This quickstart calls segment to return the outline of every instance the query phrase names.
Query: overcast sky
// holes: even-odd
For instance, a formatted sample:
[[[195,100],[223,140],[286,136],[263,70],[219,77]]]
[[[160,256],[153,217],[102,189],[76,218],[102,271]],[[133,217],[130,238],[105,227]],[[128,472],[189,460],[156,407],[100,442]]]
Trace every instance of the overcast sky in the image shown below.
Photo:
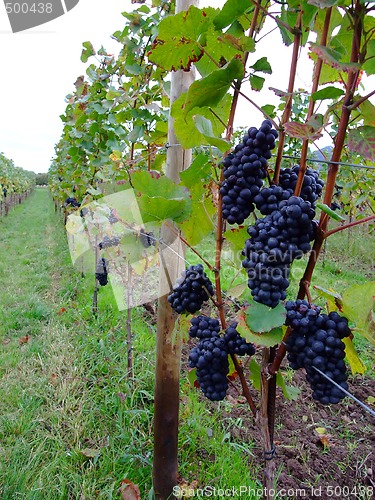
[[[125,19],[120,12],[132,10],[135,6],[128,0],[80,0],[77,6],[63,16],[38,27],[17,33],[12,34],[3,1],[0,5],[0,47],[2,71],[0,82],[0,150],[18,166],[37,172],[47,172],[54,152],[54,146],[61,136],[62,124],[59,115],[63,113],[66,106],[65,96],[74,90],[74,82],[79,75],[84,74],[86,66],[80,60],[83,42],[90,40],[96,49],[102,45],[109,50],[118,50],[119,44],[110,39],[112,33],[123,27]],[[266,54],[274,71],[273,80],[268,84],[281,89],[286,89],[289,70],[290,51],[285,51],[277,33],[264,44],[264,54],[257,53],[256,59]],[[241,111],[237,121],[238,125],[258,125],[262,118],[246,103],[241,103]],[[296,87],[308,88],[311,83],[311,64],[305,56],[304,61],[298,72]],[[273,93],[266,91],[254,93],[250,97],[262,105],[272,100]],[[217,6],[222,2],[201,0],[200,6],[208,5]]]

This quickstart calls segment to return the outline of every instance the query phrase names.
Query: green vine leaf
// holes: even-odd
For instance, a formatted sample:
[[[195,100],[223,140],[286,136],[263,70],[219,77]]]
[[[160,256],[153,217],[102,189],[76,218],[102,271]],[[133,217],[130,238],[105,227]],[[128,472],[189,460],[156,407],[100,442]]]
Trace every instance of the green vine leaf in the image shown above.
[[[285,398],[291,400],[296,400],[301,392],[297,387],[286,385],[283,377],[281,371],[278,371],[276,377],[276,383],[282,390]],[[260,365],[252,358],[249,364],[250,379],[255,389],[260,390],[261,380]]]
[[[207,143],[218,148],[222,152],[227,151],[230,147],[230,143],[223,139],[216,137],[213,132],[212,122],[208,119],[201,115],[196,115],[192,117],[195,125],[198,130],[206,139]]]
[[[367,75],[371,75],[375,74],[375,57],[373,56],[375,52],[375,40],[370,40],[368,43],[367,48],[367,52],[368,56],[364,62],[362,66]]]
[[[282,389],[284,397],[289,400],[291,400],[295,401],[298,397],[301,391],[298,387],[292,386],[285,384],[284,378],[280,370],[279,370],[276,375],[276,384]]]
[[[179,99],[177,99],[172,107],[171,113],[174,120],[175,132],[180,144],[186,149],[206,144],[210,144],[212,140],[201,133],[196,126],[194,119],[197,115],[201,115],[210,121],[212,125],[212,133],[214,137],[220,141],[219,137],[224,131],[224,124],[228,120],[231,98],[228,93],[216,108],[206,107],[194,108],[185,115],[181,112],[181,108],[185,100],[185,93]]]
[[[220,30],[231,24],[253,6],[251,0],[228,0],[220,10],[218,15],[214,19],[214,24],[216,29]]]
[[[197,156],[189,168],[180,174],[181,180],[181,184],[187,187],[190,191],[192,202],[192,209],[190,217],[180,225],[186,239],[190,245],[196,245],[214,229],[213,216],[216,211],[211,198],[207,196],[207,185],[210,179],[211,173],[211,165],[207,161],[207,157],[201,154]]]
[[[284,324],[286,316],[286,310],[282,303],[280,303],[274,308],[270,308],[260,303],[250,300],[248,305],[246,308],[246,323],[251,330],[257,333],[270,332],[271,330]]]
[[[188,370],[187,374],[189,383],[193,387],[197,387],[198,383],[197,381],[197,377],[196,373],[197,369],[195,368]]]
[[[285,322],[286,312],[284,307],[281,303],[273,309],[251,300],[248,306],[240,311],[238,315],[238,331],[246,340],[262,346],[271,347],[281,342],[284,333],[281,327]]]
[[[81,61],[84,63],[86,63],[89,58],[90,57],[96,54],[96,52],[91,42],[89,41],[85,41],[87,42],[83,42],[83,48],[81,56]]]
[[[223,233],[223,237],[230,242],[233,253],[238,254],[236,253],[241,253],[244,247],[244,243],[249,236],[247,231],[247,227],[243,226],[239,226],[237,227],[228,229]]]
[[[175,71],[179,69],[189,70],[192,63],[196,62],[204,55],[204,50],[200,42],[201,35],[206,32],[209,26],[212,25],[211,17],[207,14],[215,9],[199,9],[192,5],[187,12],[181,12],[173,16],[168,16],[160,22],[158,35],[154,42],[152,49],[148,54],[149,60],[158,66],[169,71]]]
[[[272,74],[272,69],[267,59],[267,57],[263,57],[258,60],[251,66],[249,67],[251,68],[255,71],[259,71],[268,74]]]
[[[314,92],[311,96],[313,100],[313,101],[331,99],[336,99],[340,97],[346,93],[343,90],[333,86],[329,86],[327,87],[322,89],[316,92]]]
[[[375,126],[375,106],[369,100],[365,100],[360,106],[360,110],[363,117],[364,122],[363,123],[364,125]]]
[[[179,222],[187,219],[191,213],[191,199],[189,191],[184,187],[176,185],[173,181],[164,176],[154,177],[148,172],[140,171],[132,173],[131,180],[134,189],[140,212],[143,222],[161,221],[169,219]]]
[[[194,108],[205,107],[213,107],[217,106],[227,93],[233,80],[242,79],[244,74],[244,69],[243,64],[239,59],[235,58],[223,67],[213,72],[206,77],[196,81],[191,85],[188,91],[185,95],[185,101],[181,106],[181,112],[185,115]]]
[[[362,126],[357,128],[350,131],[348,135],[348,145],[349,149],[356,152],[361,155],[365,159],[367,159],[371,161],[375,161],[375,127],[371,126]]]
[[[257,75],[250,75],[249,78],[250,83],[252,90],[257,91],[258,91],[262,90],[265,80],[264,78]]]

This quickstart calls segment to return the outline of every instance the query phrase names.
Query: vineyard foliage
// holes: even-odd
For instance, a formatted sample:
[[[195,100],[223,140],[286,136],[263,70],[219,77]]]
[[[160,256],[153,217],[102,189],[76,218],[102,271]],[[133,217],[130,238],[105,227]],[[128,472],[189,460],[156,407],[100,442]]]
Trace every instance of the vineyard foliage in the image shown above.
[[[50,186],[55,197],[61,203],[72,196],[83,206],[114,192],[126,189],[133,189],[142,219],[157,228],[166,220],[173,220],[188,246],[195,246],[217,229],[219,222],[216,215],[220,200],[219,189],[222,178],[222,159],[233,147],[231,136],[233,91],[241,89],[244,98],[256,104],[257,93],[262,91],[272,70],[268,58],[257,56],[257,47],[268,41],[265,20],[268,15],[280,33],[284,44],[292,49],[302,46],[321,69],[315,91],[275,90],[274,103],[261,107],[265,118],[271,120],[280,135],[281,150],[297,157],[303,156],[303,145],[314,143],[325,132],[331,136],[333,148],[340,130],[343,108],[353,114],[345,132],[342,160],[364,165],[375,161],[375,107],[359,83],[361,76],[375,75],[375,20],[370,2],[344,0],[319,0],[271,2],[264,6],[254,0],[227,0],[222,8],[193,6],[186,12],[174,14],[174,3],[154,0],[151,7],[143,3],[132,12],[123,14],[126,20],[124,28],[115,32],[113,36],[119,43],[119,55],[109,54],[105,48],[95,49],[89,41],[83,44],[81,61],[89,63],[85,76],[78,76],[74,91],[67,96],[67,108],[61,117],[64,126],[49,173]],[[361,217],[374,215],[373,170],[341,168],[335,189],[341,212]],[[241,312],[239,328],[249,341],[256,337],[258,345],[271,346],[281,341],[285,313],[277,309],[270,312],[266,306],[251,303],[251,314]],[[167,149],[176,145],[167,143],[168,113],[172,116],[179,144],[186,148],[194,148],[194,159],[177,186],[164,175]],[[194,65],[199,77],[170,109],[168,72],[189,69]],[[224,231],[225,247],[231,255],[239,255],[247,238],[246,228],[235,226]],[[240,284],[233,293],[237,300],[249,299],[246,274],[237,261]],[[279,152],[269,160],[268,179],[277,183],[282,159]],[[267,329],[256,325],[266,316],[272,325]],[[344,310],[355,325],[354,312],[348,307]],[[333,201],[331,194],[326,194],[328,205]],[[249,118],[249,126],[260,126]],[[350,93],[351,105],[345,101]],[[211,256],[211,271],[215,256]]]
[[[31,189],[35,182],[35,172],[27,171],[15,166],[13,160],[9,159],[2,153],[0,153],[0,182],[1,186],[0,195],[0,201],[4,199],[7,195],[11,195],[13,193],[21,194]]]

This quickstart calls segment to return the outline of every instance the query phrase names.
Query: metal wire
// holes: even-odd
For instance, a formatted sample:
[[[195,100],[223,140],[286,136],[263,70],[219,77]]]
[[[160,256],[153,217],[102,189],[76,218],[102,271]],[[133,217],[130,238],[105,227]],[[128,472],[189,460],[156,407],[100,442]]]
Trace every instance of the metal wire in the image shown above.
[[[343,166],[347,166],[355,168],[361,168],[366,169],[375,170],[375,166],[373,165],[369,166],[363,165],[354,164],[346,162],[336,162],[328,160],[320,159],[315,159],[307,158],[306,161],[309,162],[321,163],[332,164]],[[293,159],[300,160],[301,158],[302,157],[287,155],[282,155],[282,158]]]
[[[315,370],[324,377],[337,387],[356,402],[364,409],[373,416],[375,417],[375,411],[370,408],[364,403],[358,399],[349,392],[343,388],[328,376],[323,372],[319,369],[314,366],[312,368]]]

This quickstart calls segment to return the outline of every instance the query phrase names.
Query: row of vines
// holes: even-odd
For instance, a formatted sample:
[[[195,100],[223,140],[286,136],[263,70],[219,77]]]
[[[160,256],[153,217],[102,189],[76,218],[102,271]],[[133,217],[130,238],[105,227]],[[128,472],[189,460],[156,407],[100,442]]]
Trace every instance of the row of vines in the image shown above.
[[[2,153],[0,153],[0,216],[4,214],[7,215],[12,206],[19,203],[28,195],[35,183],[35,173],[15,166],[13,160],[9,159]]]
[[[64,126],[48,176],[55,202],[64,206],[73,261],[83,262],[86,254],[94,254],[99,282],[108,271],[119,307],[126,308],[158,299],[154,440],[154,491],[157,498],[170,498],[177,481],[179,382],[182,344],[188,335],[199,340],[190,355],[191,379],[195,377],[206,396],[215,401],[225,398],[228,374],[234,374],[258,424],[264,452],[266,496],[270,499],[275,477],[274,434],[276,384],[287,391],[279,369],[287,352],[292,369],[305,368],[317,402],[336,405],[347,393],[347,361],[353,372],[362,373],[364,367],[354,350],[353,335],[361,335],[374,345],[373,309],[375,282],[347,290],[331,291],[315,287],[321,304],[312,304],[310,285],[324,243],[331,234],[364,223],[372,234],[375,217],[374,176],[375,142],[375,106],[371,101],[375,91],[365,92],[360,80],[375,74],[375,6],[363,0],[227,0],[221,8],[198,8],[196,0],[172,2],[153,0],[151,6],[144,2],[132,12],[124,14],[126,26],[112,35],[119,44],[118,55],[84,42],[81,60],[89,63],[85,76],[78,76],[61,117]],[[257,47],[267,43],[268,32],[278,29],[284,45],[290,48],[285,67],[290,77],[287,89],[274,89],[276,105],[257,106],[257,98],[273,69],[266,57],[257,57]],[[307,50],[314,63],[311,90],[294,89],[300,50]],[[256,124],[250,116],[247,129],[235,132],[235,115],[244,100],[264,115]],[[288,292],[290,267],[306,254],[306,265],[296,300]],[[330,146],[319,151],[318,158],[311,147],[323,134],[331,140]],[[230,288],[223,290],[223,275],[229,268],[238,270]],[[252,374],[248,380],[239,356],[251,356]],[[201,265],[187,267],[190,254],[200,259]],[[257,399],[249,388],[249,382],[260,390]],[[194,316],[209,298],[204,315]],[[202,243],[209,241],[210,252],[202,251]]]

